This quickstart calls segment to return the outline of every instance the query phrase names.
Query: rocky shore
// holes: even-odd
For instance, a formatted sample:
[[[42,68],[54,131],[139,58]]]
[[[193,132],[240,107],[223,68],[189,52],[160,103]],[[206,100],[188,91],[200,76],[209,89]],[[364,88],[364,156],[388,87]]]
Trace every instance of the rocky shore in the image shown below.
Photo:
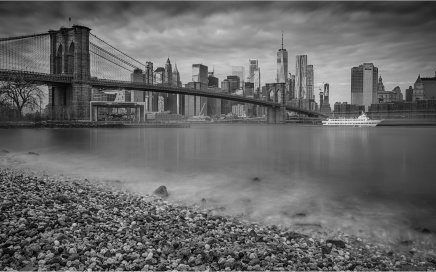
[[[326,240],[320,236],[304,234],[288,228],[262,225],[218,214],[199,205],[188,206],[170,203],[164,199],[167,191],[162,188],[156,192],[161,195],[139,195],[116,188],[104,183],[28,174],[16,170],[0,169],[0,192],[2,196],[0,203],[0,271],[19,270],[29,271],[64,270],[74,271],[93,270],[191,271],[240,270],[260,271],[269,270],[279,271],[336,270],[366,271],[385,270],[405,270],[436,271],[436,256],[434,251],[421,251],[409,245],[401,250],[367,242],[353,236],[341,234]]]

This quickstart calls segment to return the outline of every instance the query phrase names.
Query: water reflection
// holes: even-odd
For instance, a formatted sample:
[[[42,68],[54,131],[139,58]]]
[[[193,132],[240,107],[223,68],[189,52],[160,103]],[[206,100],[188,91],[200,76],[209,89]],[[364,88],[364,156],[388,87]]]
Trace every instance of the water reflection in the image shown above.
[[[413,227],[425,227],[436,231],[436,185],[433,181],[436,171],[432,162],[436,149],[434,145],[436,130],[431,128],[344,128],[309,126],[280,126],[264,125],[248,126],[200,125],[184,129],[51,129],[29,130],[2,130],[0,134],[0,149],[9,149],[16,156],[20,155],[26,167],[55,170],[67,173],[100,179],[117,179],[136,191],[149,193],[163,183],[170,189],[172,200],[197,201],[204,197],[210,205],[224,206],[230,214],[249,213],[254,219],[264,219],[271,223],[310,223],[357,231],[361,229],[383,236],[406,236]],[[38,159],[26,160],[25,154],[30,151],[41,153]],[[307,217],[301,218],[294,217],[298,213],[305,213]],[[253,182],[253,177],[258,177],[261,181]]]

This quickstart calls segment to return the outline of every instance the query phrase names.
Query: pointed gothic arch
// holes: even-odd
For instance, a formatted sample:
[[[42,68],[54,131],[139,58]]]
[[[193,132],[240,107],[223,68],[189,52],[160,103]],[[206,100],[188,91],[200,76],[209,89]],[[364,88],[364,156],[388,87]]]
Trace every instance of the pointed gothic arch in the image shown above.
[[[62,72],[62,63],[63,49],[62,44],[60,44],[57,51],[56,58],[56,62],[55,73],[57,74],[61,74]]]
[[[69,47],[67,58],[67,73],[69,74],[73,74],[74,72],[74,59],[75,47],[74,42],[71,42],[70,46]]]

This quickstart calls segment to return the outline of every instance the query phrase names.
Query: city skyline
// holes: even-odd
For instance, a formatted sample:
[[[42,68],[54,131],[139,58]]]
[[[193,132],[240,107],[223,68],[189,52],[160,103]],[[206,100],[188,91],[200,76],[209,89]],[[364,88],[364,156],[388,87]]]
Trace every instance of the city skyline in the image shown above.
[[[155,67],[163,67],[168,57],[172,63],[177,63],[182,84],[188,83],[192,75],[192,64],[199,63],[215,68],[215,75],[220,82],[232,73],[232,66],[243,66],[248,70],[248,59],[257,59],[262,67],[262,84],[275,82],[276,72],[276,50],[281,44],[281,30],[284,34],[284,43],[289,55],[288,71],[294,74],[295,55],[308,55],[315,70],[314,95],[323,82],[330,82],[330,102],[351,101],[350,93],[351,87],[350,69],[360,63],[374,63],[383,77],[386,90],[390,91],[396,86],[400,86],[402,92],[414,84],[419,73],[423,77],[433,76],[436,65],[436,61],[428,57],[436,55],[436,49],[432,44],[436,20],[431,12],[436,3],[432,2],[275,2],[163,2],[107,2],[0,2],[0,23],[5,26],[0,33],[1,37],[43,32],[63,26],[68,26],[68,17],[72,18],[71,24],[86,25],[102,38],[142,62],[151,61]]]

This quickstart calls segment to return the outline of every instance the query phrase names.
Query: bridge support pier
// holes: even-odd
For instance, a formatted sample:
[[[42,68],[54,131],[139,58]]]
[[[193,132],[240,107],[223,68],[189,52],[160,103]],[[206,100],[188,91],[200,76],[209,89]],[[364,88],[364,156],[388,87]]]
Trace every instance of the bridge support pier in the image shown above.
[[[281,124],[285,123],[286,117],[286,110],[285,106],[282,106],[278,107],[268,107],[267,110],[267,123],[270,124]]]
[[[92,99],[92,86],[87,84],[79,83],[73,83],[72,88],[73,94],[72,99],[72,103],[73,113],[74,119],[83,120],[89,120],[91,116],[90,115],[90,102]]]
[[[80,120],[89,120],[90,116],[89,103],[92,97],[92,86],[88,84],[90,77],[90,62],[89,41],[90,29],[84,26],[74,25],[68,28],[64,27],[57,31],[49,30],[50,38],[50,74],[55,75],[70,75],[72,78],[72,84],[68,86],[61,86],[51,87],[51,98],[52,108],[54,112],[62,112],[62,116],[54,118],[64,118]]]

